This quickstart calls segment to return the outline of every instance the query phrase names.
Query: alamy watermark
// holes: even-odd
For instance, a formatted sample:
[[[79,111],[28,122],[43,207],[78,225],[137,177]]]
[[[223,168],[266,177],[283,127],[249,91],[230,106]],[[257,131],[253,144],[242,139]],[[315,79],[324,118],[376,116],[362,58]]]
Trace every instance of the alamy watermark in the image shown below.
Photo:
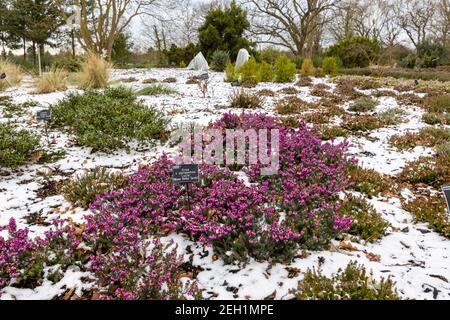
[[[279,129],[261,129],[257,131],[253,129],[244,130],[236,129],[225,129],[225,131],[218,129],[207,129],[205,130],[195,129],[191,131],[181,130],[176,130],[172,135],[172,140],[178,142],[180,151],[174,160],[177,165],[184,164],[188,164],[193,162],[228,166],[239,165],[249,166],[258,164],[261,169],[261,175],[274,175],[278,173],[279,167]]]

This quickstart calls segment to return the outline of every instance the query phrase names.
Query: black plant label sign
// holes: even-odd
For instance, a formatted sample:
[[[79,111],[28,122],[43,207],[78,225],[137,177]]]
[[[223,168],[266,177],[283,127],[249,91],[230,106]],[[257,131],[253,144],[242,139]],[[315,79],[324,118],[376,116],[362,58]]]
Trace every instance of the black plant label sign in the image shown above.
[[[240,81],[238,80],[233,81],[231,82],[231,86],[235,87],[239,87],[240,85]]]
[[[205,74],[200,75],[200,79],[203,80],[208,80],[209,78],[209,74],[207,73],[203,73]]]
[[[449,214],[450,214],[450,185],[446,185],[448,186],[444,186],[443,185],[442,190],[444,194],[444,196],[446,200]]]
[[[172,172],[172,179],[174,183],[189,183],[198,182],[199,178],[199,165],[197,164],[184,164],[182,165],[178,165],[173,167]]]
[[[38,111],[36,117],[38,121],[44,121],[48,120],[51,116],[51,110],[49,109],[43,109]]]
[[[2,80],[6,79],[6,73],[1,73],[0,76],[0,80]]]

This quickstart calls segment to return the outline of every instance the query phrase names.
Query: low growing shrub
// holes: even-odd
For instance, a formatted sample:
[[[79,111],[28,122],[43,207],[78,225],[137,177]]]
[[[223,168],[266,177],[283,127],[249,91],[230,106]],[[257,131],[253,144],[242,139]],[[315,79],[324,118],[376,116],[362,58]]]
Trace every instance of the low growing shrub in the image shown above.
[[[157,84],[157,85],[148,86],[141,89],[137,91],[138,96],[139,95],[147,96],[166,95],[170,95],[178,93],[177,91],[167,86],[161,84]]]
[[[377,119],[382,123],[385,125],[390,126],[399,124],[403,122],[404,122],[404,116],[406,115],[406,111],[400,108],[394,108],[387,110],[377,115]]]
[[[378,104],[378,101],[370,97],[368,97],[364,96],[357,99],[350,105],[349,110],[349,111],[356,112],[364,112],[373,111]]]
[[[448,156],[438,155],[434,157],[422,157],[414,161],[407,163],[405,167],[399,176],[400,181],[412,184],[425,184],[433,187],[439,190],[442,186],[450,183],[450,165],[449,167],[450,159]]]
[[[402,135],[395,135],[391,137],[389,141],[392,145],[401,150],[405,150],[412,149],[418,146],[434,147],[443,143],[450,142],[450,129],[430,127],[426,127],[421,129],[418,133],[414,133],[408,132]]]
[[[299,114],[311,108],[310,104],[297,97],[293,96],[291,96],[278,101],[275,108],[276,112],[282,115]]]
[[[9,124],[0,123],[0,167],[16,168],[25,162],[31,159],[32,154],[36,151],[39,146],[39,137],[26,130],[17,130]]]
[[[121,173],[111,173],[106,168],[98,167],[82,175],[74,178],[65,182],[61,190],[64,197],[74,205],[87,209],[91,203],[95,201],[97,195],[101,195],[107,192],[111,192],[115,190],[120,189],[126,186],[127,180]]]
[[[385,177],[384,177],[376,171],[372,169],[365,169],[359,166],[355,165],[350,165],[347,172],[351,182],[350,189],[358,192],[363,193],[370,197],[375,196],[389,188]]]
[[[385,234],[388,227],[389,227],[389,223],[380,216],[376,211],[373,206],[368,203],[364,198],[351,195],[347,195],[346,199],[343,201],[341,210],[346,215],[352,217],[352,224],[348,233],[360,239],[370,242],[372,242],[382,238]]]
[[[104,92],[88,91],[82,94],[78,93],[71,93],[56,105],[52,107],[52,118],[50,124],[55,127],[65,127],[74,132],[78,143],[90,147],[95,151],[99,150],[106,151],[124,147],[127,141],[134,139],[142,143],[149,142],[155,139],[167,139],[167,128],[168,121],[160,112],[153,108],[145,106],[142,102],[138,101],[134,92],[130,89],[119,87],[104,90]]]
[[[249,109],[254,109],[261,108],[262,104],[262,99],[259,94],[250,93],[246,91],[242,90],[236,90],[231,94],[229,98],[230,102],[230,107],[232,108]]]
[[[445,237],[450,238],[450,221],[446,206],[445,201],[441,196],[430,196],[428,197],[417,197],[416,199],[406,203],[403,203],[403,208],[407,211],[411,213],[416,221],[421,222],[428,223],[430,228],[441,234]]]
[[[363,266],[359,266],[356,262],[350,262],[344,270],[339,269],[337,273],[329,278],[322,274],[321,270],[312,269],[308,269],[303,279],[299,284],[299,288],[296,297],[299,300],[399,300],[399,297],[395,289],[395,285],[389,277],[386,281],[383,277],[380,281],[373,280],[373,274],[367,274],[366,270]]]
[[[359,116],[346,116],[344,117],[344,121],[342,125],[343,128],[350,131],[369,131],[377,129],[382,127],[382,123],[377,119],[374,117],[366,115],[363,115]]]

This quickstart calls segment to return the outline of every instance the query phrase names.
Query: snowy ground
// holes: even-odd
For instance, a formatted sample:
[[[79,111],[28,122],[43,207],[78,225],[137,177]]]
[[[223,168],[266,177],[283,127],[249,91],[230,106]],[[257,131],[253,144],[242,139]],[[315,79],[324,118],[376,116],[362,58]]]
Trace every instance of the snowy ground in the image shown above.
[[[297,259],[289,266],[279,264],[272,266],[266,263],[251,262],[245,266],[226,265],[220,260],[213,259],[212,251],[205,253],[204,248],[177,235],[169,236],[179,244],[179,251],[188,257],[193,254],[193,264],[203,269],[197,278],[205,298],[226,299],[262,299],[270,296],[276,299],[286,299],[291,297],[289,291],[297,286],[307,268],[317,266],[318,257],[326,258],[323,267],[324,274],[332,274],[354,259],[373,271],[375,278],[392,276],[401,297],[411,299],[450,299],[450,241],[429,229],[426,224],[415,224],[410,213],[402,210],[399,197],[369,199],[379,214],[391,223],[392,227],[382,240],[373,244],[352,244],[358,251],[343,250],[336,241],[331,251],[311,252],[305,258]],[[111,154],[97,153],[91,154],[89,149],[76,146],[72,137],[64,133],[49,131],[49,147],[54,150],[64,149],[68,152],[64,159],[49,165],[24,165],[14,172],[0,169],[0,225],[6,225],[11,216],[17,219],[19,227],[28,226],[33,235],[41,235],[47,228],[46,223],[59,216],[80,223],[87,212],[79,208],[74,208],[60,195],[51,195],[45,198],[38,197],[37,191],[44,186],[50,174],[52,180],[65,179],[86,169],[103,166],[129,173],[135,172],[139,164],[148,163],[164,151],[170,152],[169,147],[161,146],[153,148],[133,148],[130,152],[118,151]],[[224,75],[220,73],[210,73],[209,96],[204,99],[197,85],[186,85],[186,80],[197,72],[174,69],[139,70],[115,70],[111,77],[116,80],[133,77],[139,81],[123,84],[137,89],[147,86],[141,82],[149,78],[163,79],[175,76],[177,83],[166,84],[178,90],[179,94],[143,98],[148,105],[154,105],[172,118],[172,125],[193,123],[205,125],[229,111],[242,112],[229,109],[229,96],[235,89],[223,81]],[[389,136],[408,131],[416,131],[426,124],[420,121],[422,112],[420,108],[411,106],[405,108],[407,121],[399,125],[372,131],[368,136],[348,137],[352,145],[351,151],[365,168],[370,168],[387,175],[396,175],[407,162],[433,153],[433,149],[418,147],[409,152],[400,152],[388,145]],[[60,282],[53,284],[47,281],[41,286],[33,290],[29,289],[5,288],[2,299],[49,299],[62,294],[73,288],[81,296],[81,290],[89,288],[89,274],[71,268]],[[41,107],[31,108],[25,116],[14,119],[20,127],[39,132],[45,137],[43,124],[35,121],[34,117],[37,109],[56,103],[68,92],[39,95],[34,95],[30,77],[23,82],[22,87],[12,89],[5,93],[18,102],[32,100],[40,103]],[[264,108],[256,111],[273,114],[274,100],[284,97],[279,93],[276,97],[265,97]],[[396,99],[383,96],[377,109],[381,111],[397,107]],[[296,87],[300,92],[297,96],[308,101],[314,101],[320,98],[311,96],[309,87]],[[258,85],[254,90],[268,89],[276,91],[293,84],[284,85],[268,83]],[[380,261],[369,261],[370,253],[381,256]],[[328,79],[314,79],[315,83],[329,83]],[[412,193],[408,190],[403,190],[405,198]],[[38,223],[31,217],[42,216]],[[0,117],[1,123],[12,120]]]

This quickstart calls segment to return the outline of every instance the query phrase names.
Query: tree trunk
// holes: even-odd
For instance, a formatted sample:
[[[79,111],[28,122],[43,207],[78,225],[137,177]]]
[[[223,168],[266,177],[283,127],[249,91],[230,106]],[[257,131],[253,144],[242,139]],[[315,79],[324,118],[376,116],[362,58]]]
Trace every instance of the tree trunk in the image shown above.
[[[23,61],[26,62],[26,40],[25,38],[21,39],[23,40]]]
[[[75,34],[73,28],[71,31],[71,44],[72,52],[72,56],[74,59],[76,55],[75,42]]]

